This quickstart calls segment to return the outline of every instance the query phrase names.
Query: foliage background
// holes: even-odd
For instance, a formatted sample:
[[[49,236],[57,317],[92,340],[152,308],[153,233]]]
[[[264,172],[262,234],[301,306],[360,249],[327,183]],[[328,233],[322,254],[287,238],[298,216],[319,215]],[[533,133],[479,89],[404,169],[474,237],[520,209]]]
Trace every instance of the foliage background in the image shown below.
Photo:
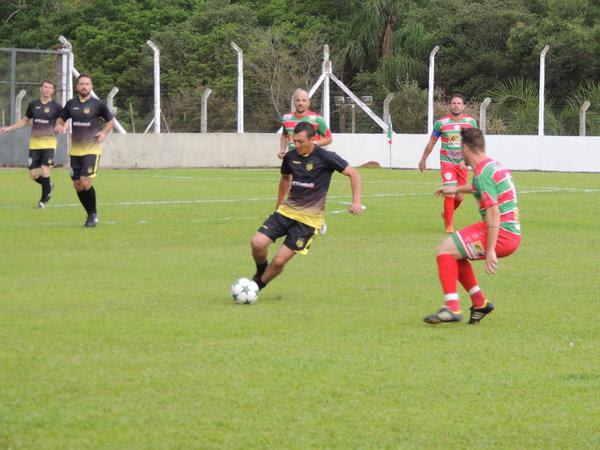
[[[600,4],[592,0],[493,0],[465,2],[458,0],[308,0],[301,2],[245,0],[8,0],[0,3],[0,47],[57,48],[59,34],[72,41],[78,70],[93,74],[97,92],[104,97],[114,85],[120,88],[115,104],[123,113],[118,117],[131,131],[130,102],[137,131],[142,130],[152,117],[152,53],[145,43],[150,38],[161,48],[162,110],[171,131],[199,131],[200,96],[207,87],[214,91],[209,100],[209,131],[233,131],[236,127],[236,57],[228,43],[233,40],[245,51],[245,130],[267,132],[277,129],[279,115],[289,107],[289,97],[297,86],[310,87],[320,75],[323,43],[330,46],[335,74],[359,95],[373,96],[373,109],[380,114],[386,93],[395,92],[391,110],[396,132],[423,132],[426,128],[426,97],[428,54],[435,45],[442,47],[436,57],[436,111],[442,114],[448,95],[457,91],[467,96],[472,112],[487,95],[493,99],[488,115],[489,133],[535,133],[539,52],[547,43],[551,47],[546,60],[547,134],[578,134],[578,109],[584,99],[592,101],[588,116],[588,135],[600,135]],[[340,132],[349,131],[348,110],[341,111],[332,105],[331,129]],[[357,113],[357,131],[378,132],[377,128],[363,113]],[[313,109],[320,110],[320,98],[313,100]],[[334,88],[331,95],[343,95]]]

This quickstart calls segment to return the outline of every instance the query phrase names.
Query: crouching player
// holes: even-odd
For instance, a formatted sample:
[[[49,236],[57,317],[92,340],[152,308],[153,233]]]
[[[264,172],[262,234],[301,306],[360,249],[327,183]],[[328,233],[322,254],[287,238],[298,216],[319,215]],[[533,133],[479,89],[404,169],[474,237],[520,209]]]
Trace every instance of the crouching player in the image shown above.
[[[438,312],[424,318],[425,323],[459,322],[462,318],[456,281],[459,281],[471,297],[472,304],[469,323],[476,324],[494,309],[494,305],[488,301],[480,289],[469,260],[485,259],[485,269],[488,274],[495,274],[498,267],[498,258],[508,256],[517,250],[521,240],[520,226],[518,217],[517,196],[510,172],[502,167],[500,163],[486,156],[484,138],[480,129],[463,129],[461,132],[463,157],[474,173],[472,185],[456,186],[445,186],[436,191],[436,195],[454,195],[458,193],[473,193],[478,202],[482,221],[452,233],[437,248],[437,264],[445,301],[444,305]]]
[[[339,156],[314,144],[313,139],[316,132],[311,122],[299,122],[294,129],[293,138],[295,149],[288,151],[283,158],[276,210],[262,225],[251,240],[252,253],[257,269],[253,279],[261,289],[282,272],[284,267],[297,253],[306,254],[310,246],[323,224],[325,203],[332,175],[335,170],[350,178],[352,193],[352,201],[349,211],[358,215],[361,211],[361,182],[359,173]],[[274,241],[283,236],[287,237],[273,258],[268,262],[268,248]]]

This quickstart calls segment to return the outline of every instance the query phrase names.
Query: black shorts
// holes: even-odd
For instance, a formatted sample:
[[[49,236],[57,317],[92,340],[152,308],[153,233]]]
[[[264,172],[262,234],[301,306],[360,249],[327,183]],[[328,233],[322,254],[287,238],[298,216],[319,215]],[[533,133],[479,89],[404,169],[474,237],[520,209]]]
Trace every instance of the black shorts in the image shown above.
[[[95,177],[97,172],[100,155],[88,154],[89,155],[77,156],[70,156],[71,176],[72,180],[77,180],[81,177]]]
[[[29,149],[29,169],[32,170],[38,168],[42,166],[52,167],[53,165],[55,150],[53,149]]]
[[[265,235],[275,242],[280,237],[286,235],[284,245],[297,253],[304,254],[308,253],[309,248],[318,233],[316,228],[295,220],[289,218],[277,212],[269,216],[257,231]]]

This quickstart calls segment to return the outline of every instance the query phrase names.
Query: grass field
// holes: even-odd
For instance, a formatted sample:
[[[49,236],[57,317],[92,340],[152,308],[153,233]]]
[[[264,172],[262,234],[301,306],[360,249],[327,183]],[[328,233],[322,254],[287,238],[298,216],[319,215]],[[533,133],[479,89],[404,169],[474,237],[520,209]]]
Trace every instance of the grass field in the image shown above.
[[[350,198],[349,179],[335,174],[328,202],[328,234],[318,238],[308,256],[295,258],[281,276],[264,289],[256,306],[235,305],[228,294],[233,279],[254,273],[248,241],[263,219],[272,212],[279,176],[277,170],[102,170],[97,180],[100,224],[96,229],[84,229],[85,216],[64,169],[53,171],[56,189],[48,209],[36,210],[40,187],[28,180],[25,168],[0,170],[0,448],[23,449],[113,448],[354,449],[393,448],[600,448],[600,349],[599,334],[600,174],[516,173],[524,237],[518,253],[501,261],[497,277],[484,275],[481,262],[474,265],[482,287],[497,309],[478,326],[459,324],[428,326],[421,319],[442,305],[433,249],[444,236],[440,217],[441,201],[432,195],[440,173],[362,169],[365,213],[358,218],[342,212]],[[478,216],[474,201],[468,198],[456,216],[459,227],[475,222]],[[464,311],[469,297],[461,291]]]

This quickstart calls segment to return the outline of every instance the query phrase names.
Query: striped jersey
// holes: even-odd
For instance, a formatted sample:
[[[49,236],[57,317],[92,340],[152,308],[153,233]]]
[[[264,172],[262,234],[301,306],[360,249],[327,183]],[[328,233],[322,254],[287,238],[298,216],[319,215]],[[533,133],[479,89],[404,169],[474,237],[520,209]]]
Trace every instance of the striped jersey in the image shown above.
[[[316,145],[309,155],[300,155],[296,150],[288,151],[282,161],[281,170],[281,175],[292,175],[291,187],[286,199],[278,208],[277,212],[289,218],[306,224],[315,228],[321,228],[324,221],[324,213],[326,198],[333,172],[343,172],[348,166],[348,162],[335,153],[326,150]]]
[[[282,121],[283,133],[288,137],[288,150],[292,150],[295,149],[295,145],[292,141],[294,129],[299,122],[308,122],[312,124],[315,129],[316,136],[318,135],[322,137],[330,137],[331,133],[324,119],[316,113],[312,111],[308,111],[306,116],[301,117],[297,117],[294,112],[289,113],[284,115],[281,120]]]
[[[32,121],[32,126],[30,138],[29,149],[33,150],[50,149],[56,150],[57,145],[57,140],[54,132],[54,128],[56,124],[56,119],[61,115],[62,107],[54,100],[44,103],[39,99],[29,103],[25,116]]]
[[[452,119],[452,114],[448,114],[435,122],[431,137],[432,140],[436,141],[441,137],[440,161],[455,164],[459,164],[463,161],[462,150],[462,146],[461,129],[472,128],[478,128],[476,120],[470,116],[462,114],[458,120]]]
[[[82,102],[79,97],[74,97],[68,101],[61,113],[61,117],[65,122],[70,118],[72,122],[72,143],[70,153],[73,156],[81,156],[90,154],[101,155],[101,146],[95,135],[102,130],[100,119],[107,123],[113,119],[113,115],[104,102],[92,97]]]
[[[517,195],[510,171],[506,169],[498,162],[490,158],[487,158],[475,167],[473,181],[474,195],[479,203],[479,209],[482,219],[485,220],[487,208],[497,205],[500,212],[500,227],[505,230],[520,235],[521,231],[519,220],[519,213],[517,203]]]

